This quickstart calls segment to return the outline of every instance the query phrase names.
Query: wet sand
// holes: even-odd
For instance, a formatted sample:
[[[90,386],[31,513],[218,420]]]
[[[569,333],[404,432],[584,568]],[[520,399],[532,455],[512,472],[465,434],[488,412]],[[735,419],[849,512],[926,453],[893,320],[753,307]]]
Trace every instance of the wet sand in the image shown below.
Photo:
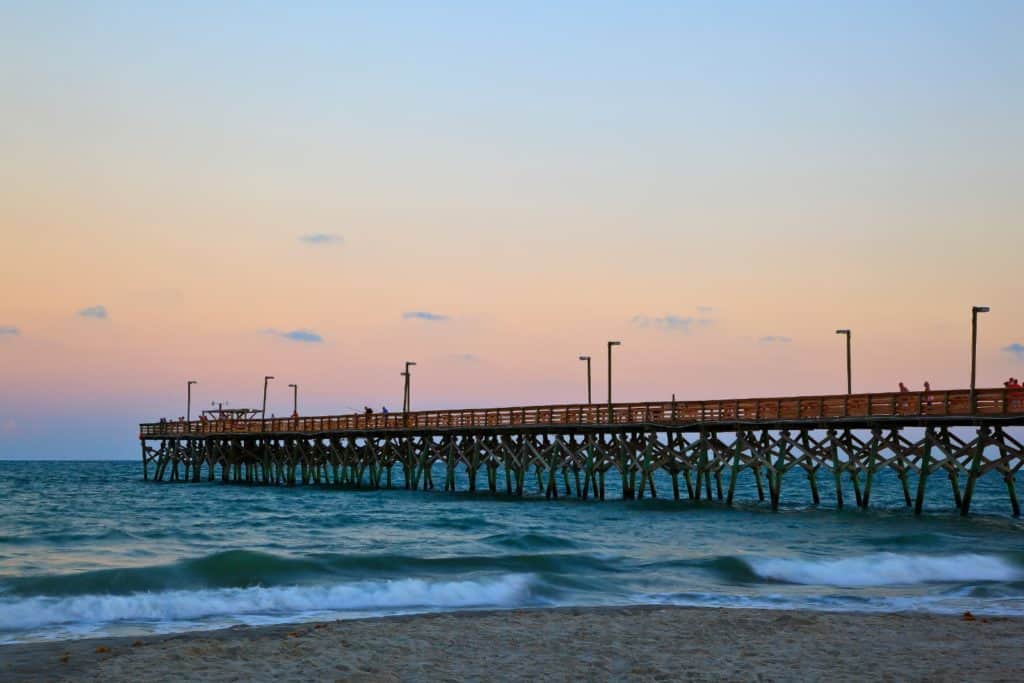
[[[224,630],[137,638],[103,638],[0,646],[0,681],[272,681],[295,680],[425,681],[504,680],[767,680],[1018,681],[1024,678],[1024,619],[913,614],[866,614],[666,607],[628,607],[624,608],[571,608],[449,613],[263,627],[238,627]]]

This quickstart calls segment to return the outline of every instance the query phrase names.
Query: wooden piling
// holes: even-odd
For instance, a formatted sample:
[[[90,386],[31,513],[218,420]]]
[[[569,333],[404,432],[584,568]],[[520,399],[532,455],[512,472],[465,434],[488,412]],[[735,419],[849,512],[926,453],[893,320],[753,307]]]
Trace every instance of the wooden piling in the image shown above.
[[[930,473],[932,447],[934,440],[934,435],[931,429],[927,429],[924,444],[924,449],[920,466],[916,499],[914,506],[914,514],[919,516],[922,512],[927,478]]]
[[[968,478],[962,500],[961,511],[961,516],[967,516],[972,500],[976,482],[978,477],[981,473],[981,463],[983,456],[984,449],[987,444],[990,431],[988,426],[983,426],[978,429],[977,443],[975,447]]]
[[[738,433],[733,445],[734,449],[734,454],[726,503],[730,506],[733,504],[733,501],[737,478],[740,470],[741,455],[743,443]]]
[[[878,449],[881,438],[880,430],[875,429],[872,434],[872,438],[869,443],[867,449],[867,461],[865,486],[862,497],[862,509],[868,509],[871,491],[875,470],[875,461],[878,454]]]
[[[843,506],[842,474],[843,468],[838,453],[838,446],[835,439],[835,430],[828,430],[829,449],[831,453],[833,466],[833,471],[835,483],[836,499],[837,509],[842,510]]]
[[[1015,517],[1021,517],[1021,509],[1017,497],[1015,488],[1014,473],[1013,471],[1007,471],[1004,475],[1004,482],[1007,488],[1011,504],[1012,514]]]

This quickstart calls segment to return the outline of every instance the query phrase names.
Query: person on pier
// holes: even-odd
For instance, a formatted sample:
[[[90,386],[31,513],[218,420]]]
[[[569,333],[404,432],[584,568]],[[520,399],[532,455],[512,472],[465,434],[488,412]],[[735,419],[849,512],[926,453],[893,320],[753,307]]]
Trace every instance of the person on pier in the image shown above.
[[[1017,378],[1011,377],[1004,383],[1004,387],[1008,390],[1009,407],[1014,409],[1019,408],[1024,404],[1024,388]]]
[[[898,401],[900,412],[909,411],[912,409],[912,399],[908,397],[901,397]],[[901,380],[899,383],[899,393],[904,394],[910,393],[908,388]]]

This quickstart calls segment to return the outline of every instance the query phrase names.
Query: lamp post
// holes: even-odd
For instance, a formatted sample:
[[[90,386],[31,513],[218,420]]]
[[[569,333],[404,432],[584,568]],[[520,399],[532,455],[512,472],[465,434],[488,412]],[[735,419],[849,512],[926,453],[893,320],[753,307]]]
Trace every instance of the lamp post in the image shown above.
[[[190,422],[191,390],[192,385],[199,383],[195,380],[187,380],[187,401],[186,422]]]
[[[587,368],[587,398],[588,406],[592,404],[591,379],[591,358],[588,354],[587,356],[579,356],[579,360],[586,362]]]
[[[608,415],[609,423],[613,422],[612,407],[612,347],[615,346],[621,345],[621,341],[607,341],[607,363],[608,381],[607,390],[608,394],[607,398],[608,408]]]
[[[265,413],[266,409],[267,400],[268,384],[270,380],[275,378],[272,376],[265,376],[264,379],[263,395],[263,399],[261,413],[261,419],[264,420],[266,419]]]
[[[851,329],[836,329],[836,334],[846,335],[846,357],[847,379],[847,395],[852,394],[852,378],[851,355]]]
[[[298,416],[297,405],[297,398],[298,384],[289,384],[288,387],[293,389],[293,416]]]
[[[975,398],[976,372],[977,323],[978,314],[990,312],[990,308],[986,306],[972,306],[972,328],[971,351],[971,371],[970,382],[969,409],[972,414],[976,411]]]
[[[403,413],[408,413],[411,409],[411,378],[410,367],[416,365],[416,362],[405,361],[405,370],[401,374],[404,378],[403,409]]]

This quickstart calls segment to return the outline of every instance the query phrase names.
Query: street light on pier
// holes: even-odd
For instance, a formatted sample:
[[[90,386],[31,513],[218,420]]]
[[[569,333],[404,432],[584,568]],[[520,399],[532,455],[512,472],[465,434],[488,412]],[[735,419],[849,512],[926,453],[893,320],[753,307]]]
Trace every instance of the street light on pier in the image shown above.
[[[592,404],[591,381],[591,358],[589,355],[585,356],[579,356],[579,360],[586,362],[587,368],[587,398],[588,406]]]
[[[621,341],[607,341],[607,361],[608,383],[607,387],[608,395],[607,399],[608,405],[608,413],[609,423],[613,422],[612,417],[612,347],[615,346],[621,345]]]
[[[971,371],[970,382],[969,409],[972,414],[976,409],[975,401],[976,359],[977,337],[977,318],[979,313],[985,313],[990,312],[990,308],[986,306],[972,306],[972,328],[971,351]]]
[[[199,383],[195,380],[187,380],[187,403],[186,418],[186,422],[190,422],[191,391],[192,385]]]
[[[298,416],[297,405],[297,398],[298,384],[289,384],[288,387],[293,389],[293,417]]]
[[[416,362],[405,361],[405,372],[400,373],[404,378],[403,411],[404,414],[411,410],[411,378],[410,367],[416,365]]]
[[[261,413],[261,417],[264,421],[266,418],[265,414],[266,410],[267,399],[268,385],[269,381],[275,379],[274,376],[265,376],[264,379],[263,395],[263,399]]]
[[[836,334],[846,335],[846,358],[847,380],[847,395],[852,394],[852,379],[851,356],[851,329],[836,329]]]

